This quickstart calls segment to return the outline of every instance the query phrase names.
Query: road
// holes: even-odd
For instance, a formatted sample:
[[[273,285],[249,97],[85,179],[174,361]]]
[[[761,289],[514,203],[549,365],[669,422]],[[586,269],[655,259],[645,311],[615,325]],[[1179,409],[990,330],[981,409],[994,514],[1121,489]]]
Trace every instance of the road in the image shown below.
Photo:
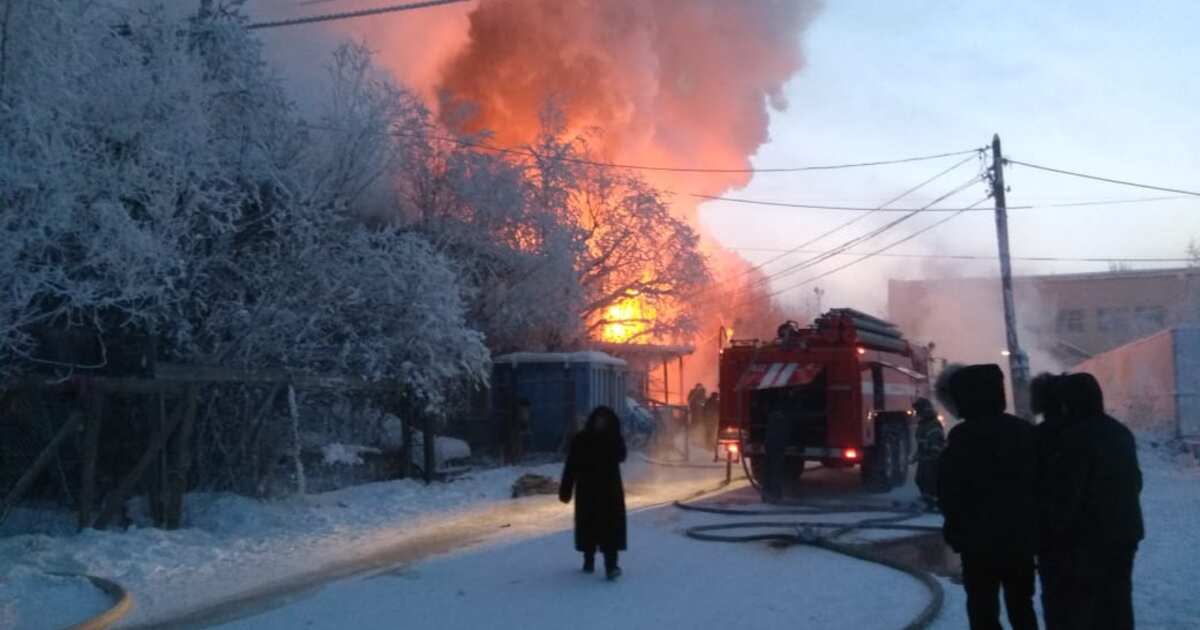
[[[719,516],[685,513],[669,505],[650,506],[632,512],[629,523],[630,550],[621,559],[625,574],[616,584],[578,571],[579,557],[572,548],[569,511],[551,501],[528,506],[519,503],[475,524],[430,535],[429,546],[418,553],[378,558],[378,570],[279,598],[242,606],[222,628],[353,628],[363,630],[401,627],[476,630],[480,628],[636,628],[753,626],[766,627],[899,627],[919,612],[928,597],[921,584],[893,570],[808,547],[778,549],[762,545],[723,545],[694,541],[681,535],[685,527],[721,520]],[[805,485],[814,500],[836,501],[839,492],[849,492],[854,500],[872,500],[884,505],[903,497],[908,490],[881,496],[860,495],[853,471],[819,471]],[[753,491],[735,489],[714,499],[726,505],[748,505],[757,502]],[[455,540],[468,540],[468,546],[445,553]]]

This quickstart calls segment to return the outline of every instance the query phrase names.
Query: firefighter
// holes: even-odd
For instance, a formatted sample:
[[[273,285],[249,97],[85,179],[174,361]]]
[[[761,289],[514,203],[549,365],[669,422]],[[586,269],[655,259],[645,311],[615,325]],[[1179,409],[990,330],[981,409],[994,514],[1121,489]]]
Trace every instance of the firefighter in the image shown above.
[[[938,504],[944,515],[943,535],[948,545],[961,555],[963,585],[966,592],[968,617],[972,630],[999,628],[999,595],[1003,591],[1009,622],[1014,630],[1036,629],[1038,625],[1033,603],[1035,581],[1034,555],[1037,550],[1036,439],[1033,426],[1024,420],[1005,413],[1004,376],[998,365],[990,364],[944,369],[937,390],[949,394],[943,405],[964,420],[950,431],[938,465]]]
[[[701,423],[707,396],[706,388],[700,383],[696,383],[688,395],[687,400],[689,412],[689,419],[688,424],[695,425]]]
[[[626,513],[620,465],[626,459],[626,446],[621,433],[619,418],[611,408],[601,405],[591,413],[583,430],[576,435],[571,443],[559,487],[559,498],[564,503],[570,503],[573,494],[575,500],[574,521],[574,540],[576,549],[584,554],[583,572],[591,573],[595,572],[595,554],[598,549],[603,555],[607,579],[614,580],[622,574],[618,564],[618,552],[626,549]]]
[[[916,431],[917,451],[914,459],[917,466],[915,481],[927,511],[937,511],[937,466],[940,455],[945,446],[945,434],[937,413],[930,401],[925,398],[917,398],[912,407],[918,419]]]
[[[1132,569],[1137,548],[1145,533],[1140,504],[1142,477],[1137,459],[1135,438],[1127,427],[1104,412],[1102,390],[1094,377],[1086,372],[1061,376],[1054,389],[1064,415],[1059,453],[1051,463],[1047,478],[1048,496],[1043,525],[1067,566],[1063,567],[1062,600],[1066,628],[1092,628],[1132,629],[1134,625],[1132,598]]]
[[[706,442],[707,446],[715,449],[716,445],[719,420],[719,396],[717,392],[712,392],[704,403],[702,415],[705,428]]]

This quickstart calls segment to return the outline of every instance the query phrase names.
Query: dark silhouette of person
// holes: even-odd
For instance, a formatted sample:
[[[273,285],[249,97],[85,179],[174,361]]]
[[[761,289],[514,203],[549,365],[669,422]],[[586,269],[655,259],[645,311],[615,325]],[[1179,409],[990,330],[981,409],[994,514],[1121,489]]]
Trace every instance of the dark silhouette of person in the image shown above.
[[[913,405],[913,409],[918,419],[916,430],[917,450],[915,456],[917,466],[915,481],[927,511],[937,511],[937,476],[938,462],[945,445],[945,431],[932,404],[927,398],[917,398]]]
[[[717,440],[719,420],[719,397],[718,393],[714,392],[709,395],[704,404],[702,413],[703,421],[705,428],[706,444],[715,449]]]
[[[575,499],[574,524],[574,540],[576,549],[584,554],[583,572],[591,573],[595,570],[595,554],[598,549],[603,553],[607,579],[614,580],[622,573],[618,565],[618,552],[627,549],[626,512],[620,465],[626,458],[626,445],[621,434],[619,417],[608,406],[600,406],[592,411],[583,430],[572,439],[564,467],[559,492],[560,501],[570,503],[573,494]]]
[[[1072,606],[1069,599],[1070,542],[1046,526],[1053,503],[1056,480],[1055,464],[1062,455],[1063,441],[1062,435],[1066,417],[1057,390],[1064,376],[1042,372],[1032,379],[1030,385],[1030,410],[1042,420],[1034,427],[1037,438],[1038,492],[1040,518],[1039,545],[1037,564],[1041,582],[1041,598],[1045,625],[1048,630],[1068,628]]]
[[[1064,628],[1111,629],[1134,629],[1134,614],[1132,602],[1132,570],[1138,545],[1145,535],[1140,502],[1142,479],[1133,434],[1121,423],[1105,413],[1101,386],[1090,373],[1075,373],[1060,377],[1054,389],[1065,417],[1061,432],[1061,449],[1050,466],[1047,478],[1049,484],[1043,526],[1051,538],[1061,544],[1060,556],[1065,564],[1062,568],[1062,590],[1068,610],[1063,612]]]
[[[948,545],[961,555],[963,584],[966,592],[968,617],[972,630],[1000,630],[999,596],[1002,590],[1009,621],[1014,630],[1036,629],[1038,625],[1033,600],[1035,585],[1034,555],[1037,549],[1036,440],[1033,424],[1005,412],[1004,374],[996,364],[964,366],[946,375],[948,398],[943,404],[964,420],[951,430],[939,463],[938,480],[938,501],[944,516],[943,534]]]
[[[703,416],[704,408],[707,398],[707,392],[702,383],[696,383],[689,393],[687,399],[689,414],[689,423],[693,425],[700,425],[703,421]]]

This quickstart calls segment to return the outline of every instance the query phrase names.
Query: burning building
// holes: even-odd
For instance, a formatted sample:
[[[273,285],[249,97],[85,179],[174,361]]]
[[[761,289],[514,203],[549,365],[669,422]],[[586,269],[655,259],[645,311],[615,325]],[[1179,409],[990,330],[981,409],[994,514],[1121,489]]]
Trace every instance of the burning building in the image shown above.
[[[560,113],[564,137],[586,136],[594,156],[607,163],[665,166],[638,171],[651,187],[672,192],[670,212],[701,233],[700,245],[713,269],[714,285],[700,291],[688,290],[652,302],[642,287],[618,293],[590,323],[594,342],[711,346],[714,351],[694,354],[686,373],[710,381],[715,380],[716,343],[703,343],[737,318],[740,312],[774,312],[765,292],[745,289],[756,279],[743,259],[721,248],[699,225],[696,199],[686,193],[718,194],[749,182],[751,155],[766,141],[770,110],[786,108],[782,87],[804,65],[801,37],[820,4],[814,0],[691,1],[651,0],[484,0],[367,24],[350,20],[333,26],[369,40],[383,66],[423,95],[444,128],[459,134],[488,133],[490,144],[506,147],[530,146],[543,128],[542,116],[549,103]],[[684,313],[688,316],[688,335],[653,335],[654,322]],[[661,271],[651,266],[635,273],[652,274]],[[711,167],[704,172],[687,167]]]

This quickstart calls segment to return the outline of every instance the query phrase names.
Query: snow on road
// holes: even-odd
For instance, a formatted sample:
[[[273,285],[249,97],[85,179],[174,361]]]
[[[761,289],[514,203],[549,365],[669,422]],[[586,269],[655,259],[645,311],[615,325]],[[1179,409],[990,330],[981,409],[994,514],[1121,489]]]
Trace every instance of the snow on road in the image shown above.
[[[427,486],[409,481],[386,482],[267,503],[228,495],[190,497],[188,528],[172,532],[139,527],[124,533],[51,531],[0,538],[0,628],[56,628],[102,608],[106,602],[81,581],[46,576],[47,571],[82,571],[117,579],[133,592],[137,607],[126,625],[229,622],[235,628],[333,627],[354,624],[365,630],[376,627],[576,627],[623,625],[630,628],[754,623],[771,627],[782,621],[809,627],[897,627],[926,601],[922,587],[900,573],[807,547],[779,550],[756,544],[728,545],[695,542],[681,535],[684,526],[722,521],[723,517],[652,506],[717,484],[724,469],[653,466],[636,457],[625,466],[631,511],[631,550],[624,560],[626,575],[615,585],[578,573],[569,533],[571,509],[546,496],[511,501],[508,485],[523,472],[557,474],[557,465],[482,471],[452,483]],[[1193,595],[1200,576],[1200,472],[1193,459],[1177,458],[1143,440],[1141,449],[1147,534],[1135,567],[1135,600],[1140,628],[1200,628],[1200,602]],[[819,502],[843,500],[857,485],[854,471],[812,471],[804,477],[808,499]],[[965,628],[962,588],[945,579],[946,606],[933,628]],[[734,507],[755,507],[754,492],[739,490],[707,499]],[[912,486],[869,499],[885,504],[912,499]],[[858,515],[835,515],[821,519],[858,520]],[[913,522],[936,523],[928,516]]]
[[[623,577],[611,584],[598,575],[581,574],[570,531],[463,551],[371,576],[334,583],[295,604],[220,626],[229,629],[344,628],[370,630],[401,627],[476,630],[484,628],[561,629],[622,628],[627,630],[696,627],[812,627],[816,628],[899,627],[918,613],[928,597],[920,583],[889,569],[809,547],[775,549],[761,544],[729,545],[694,541],[681,535],[683,527],[712,521],[714,517],[693,515],[665,506],[630,516],[630,551],[622,556]]]
[[[1200,576],[1200,467],[1190,455],[1182,456],[1166,447],[1155,448],[1153,436],[1139,435],[1139,460],[1143,474],[1144,488],[1141,498],[1146,534],[1135,559],[1134,580],[1134,601],[1137,628],[1155,630],[1194,630],[1200,627],[1200,598],[1196,597]],[[932,628],[936,630],[958,630],[967,626],[963,588],[943,579],[947,599],[942,614]]]
[[[123,626],[160,623],[258,589],[297,586],[294,581],[323,574],[342,577],[411,541],[421,544],[429,532],[455,530],[476,538],[480,533],[463,529],[486,518],[496,508],[545,515],[514,529],[529,533],[541,527],[569,527],[570,509],[545,496],[514,502],[510,497],[511,482],[526,472],[558,476],[558,463],[534,467],[502,468],[477,472],[451,483],[424,484],[408,480],[374,483],[325,493],[276,501],[259,501],[233,495],[188,495],[187,528],[170,532],[143,526],[126,532],[90,530],[76,535],[69,521],[50,525],[44,533],[13,535],[0,539],[0,628],[57,628],[40,613],[47,603],[62,601],[73,607],[68,615],[96,614],[103,609],[103,598],[79,598],[77,585],[43,579],[43,572],[86,572],[119,581],[134,595],[135,607]],[[662,468],[636,458],[626,465],[631,506],[648,505],[712,487],[723,477],[723,468]]]

